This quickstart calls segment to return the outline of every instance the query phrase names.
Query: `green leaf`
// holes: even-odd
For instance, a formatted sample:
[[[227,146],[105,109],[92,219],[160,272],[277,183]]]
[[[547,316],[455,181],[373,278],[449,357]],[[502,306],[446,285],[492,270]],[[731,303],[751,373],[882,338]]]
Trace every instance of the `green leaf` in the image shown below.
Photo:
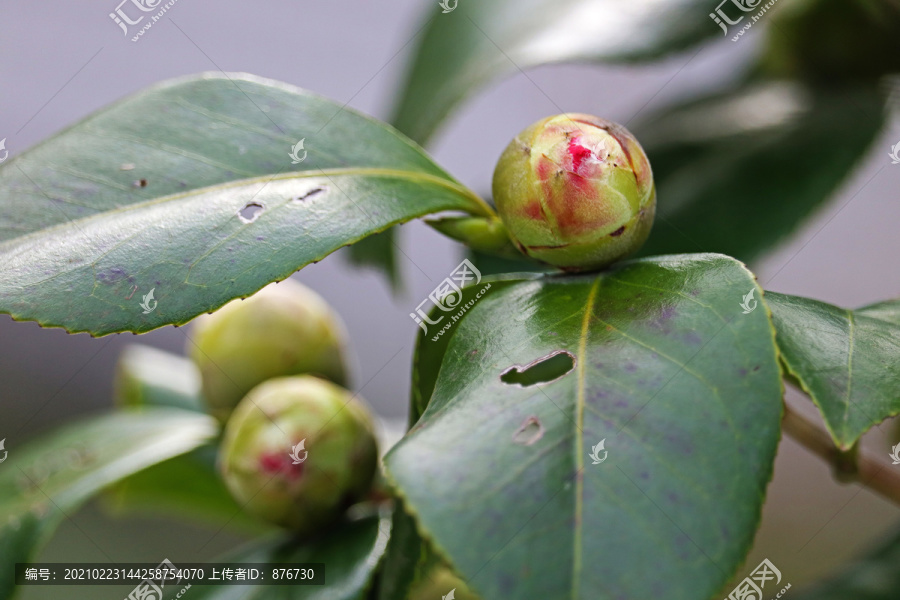
[[[152,465],[190,451],[209,441],[217,432],[217,425],[211,417],[177,409],[148,409],[138,412],[119,413],[92,418],[71,424],[31,442],[20,449],[10,448],[8,460],[0,471],[0,489],[5,490],[0,501],[0,563],[8,565],[33,559],[40,545],[46,542],[58,524],[77,510],[80,505],[105,487]],[[0,574],[0,598],[9,598],[14,588],[13,569],[1,569]]]
[[[392,289],[396,292],[402,287],[402,279],[396,260],[395,244],[398,243],[394,234],[395,230],[393,228],[363,239],[349,247],[347,254],[349,261],[352,265],[363,268],[371,268],[383,272],[391,285]]]
[[[448,115],[479,88],[494,80],[537,65],[574,61],[632,62],[659,58],[667,53],[684,49],[709,37],[720,35],[720,30],[708,15],[717,6],[715,0],[676,0],[665,2],[650,0],[495,0],[474,2],[459,2],[453,13],[433,15],[426,26],[409,71],[392,123],[419,143],[426,143]]]
[[[417,343],[414,351],[409,424],[412,428],[424,412],[431,398],[449,341],[456,332],[456,328],[452,326],[443,333],[440,332],[458,311],[445,312],[434,306],[429,315],[429,320],[438,322],[434,326],[423,322],[428,328],[423,330],[421,324],[417,336]],[[534,277],[533,275],[509,274],[486,278],[479,284],[464,288],[458,306],[464,306],[484,290],[483,298],[515,282]],[[476,262],[477,268],[481,268],[481,262]]]
[[[767,292],[765,298],[771,310],[783,361],[787,369],[819,408],[829,431],[838,447],[847,451],[871,427],[892,416],[900,414],[900,300],[889,301],[854,310],[845,309],[811,299]]]
[[[854,168],[885,124],[883,100],[875,89],[812,90],[787,82],[766,82],[744,83],[735,89],[665,110],[634,128],[651,161],[658,190],[658,210],[653,232],[640,254],[706,251],[722,252],[745,261],[753,260],[782,240],[817,209],[823,206]]]
[[[844,571],[831,577],[820,583],[801,591],[795,597],[791,591],[792,600],[894,600],[897,596],[897,590],[900,586],[900,532],[894,532],[865,557],[856,561]]]
[[[228,562],[263,563],[325,563],[324,585],[310,586],[236,586],[232,585],[212,586],[199,586],[191,589],[191,596],[196,596],[197,600],[287,600],[363,600],[371,582],[388,540],[390,528],[390,519],[373,516],[344,524],[315,540],[304,542],[293,541],[283,536],[257,543],[224,559]]]
[[[145,332],[168,324],[180,324],[238,297],[245,297],[340,248],[399,223],[447,209],[491,215],[491,207],[444,172],[418,147],[386,125],[295,87],[245,75],[216,75],[187,78],[162,84],[105,109],[0,167],[0,310],[18,319],[100,335],[121,331]],[[292,165],[291,146],[305,139],[304,161]]]
[[[168,517],[180,515],[188,519],[199,520],[218,526],[231,528],[244,532],[258,532],[270,529],[267,525],[249,515],[233,498],[223,483],[216,467],[217,446],[205,446],[190,453],[154,465],[131,476],[116,485],[107,496],[110,505],[115,511],[124,512],[136,511],[151,512]]]
[[[149,346],[136,344],[125,347],[120,356],[115,379],[115,386],[117,401],[124,406],[131,407],[154,406],[172,407],[204,413],[205,408],[201,395],[201,384],[199,371],[192,361],[181,356],[169,353]]]
[[[423,551],[422,545],[423,541],[419,535],[416,526],[415,519],[404,510],[401,502],[397,501],[393,512],[390,538],[386,549],[384,564],[379,580],[379,587],[377,596],[378,600],[395,600],[409,597],[409,593],[417,574],[417,570]]]
[[[579,276],[553,276],[515,283],[481,298],[454,327],[429,405],[414,429],[385,458],[389,475],[426,536],[484,598],[593,598],[694,600],[713,597],[740,565],[753,539],[780,435],[782,386],[773,332],[765,309],[744,315],[739,304],[749,290],[761,293],[751,273],[729,256],[707,254],[661,257],[623,263],[611,271]],[[503,382],[503,374],[565,351],[574,358],[574,369],[551,382],[524,387]],[[596,465],[588,456],[602,440],[606,445],[595,453],[606,461]]]

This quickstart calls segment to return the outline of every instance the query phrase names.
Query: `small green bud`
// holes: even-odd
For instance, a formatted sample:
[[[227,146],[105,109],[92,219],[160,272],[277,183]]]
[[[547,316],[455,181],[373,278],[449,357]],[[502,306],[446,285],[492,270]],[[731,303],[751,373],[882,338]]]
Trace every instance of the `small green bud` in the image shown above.
[[[630,132],[618,124],[585,114],[563,114],[544,119],[530,126],[512,141],[498,161],[493,180],[494,201],[510,236],[523,253],[540,261],[568,271],[594,270],[608,265],[638,250],[649,235],[655,213],[656,194],[649,162],[643,150]]]
[[[224,422],[241,399],[258,384],[275,377],[305,374],[317,375],[341,385],[347,384],[343,350],[346,338],[344,327],[338,316],[319,295],[297,282],[286,280],[264,288],[248,299],[232,301],[213,314],[198,319],[186,351],[200,369],[202,381],[202,394],[211,414]]]
[[[219,455],[220,469],[226,485],[237,502],[253,515],[301,534],[310,534],[322,529],[341,515],[346,508],[363,498],[371,487],[377,466],[378,454],[371,418],[364,404],[339,386],[312,376],[296,376],[272,379],[255,388],[241,402],[226,425]]]

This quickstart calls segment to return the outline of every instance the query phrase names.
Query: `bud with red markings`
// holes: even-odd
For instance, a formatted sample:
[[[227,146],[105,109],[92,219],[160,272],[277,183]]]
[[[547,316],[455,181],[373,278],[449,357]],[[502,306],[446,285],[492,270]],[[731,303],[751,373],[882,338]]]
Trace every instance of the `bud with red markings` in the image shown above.
[[[220,451],[220,470],[226,484],[236,501],[250,513],[300,534],[310,534],[322,529],[339,517],[346,508],[362,499],[371,488],[377,465],[378,455],[371,417],[364,404],[344,389],[330,382],[311,376],[294,376],[272,379],[254,388],[239,404],[226,425]]]
[[[564,114],[543,119],[529,127],[513,140],[501,156],[494,173],[493,196],[500,216],[517,247],[528,256],[567,271],[584,271],[602,268],[638,250],[649,236],[655,213],[656,196],[650,164],[642,148],[632,134],[621,125],[585,114]]]

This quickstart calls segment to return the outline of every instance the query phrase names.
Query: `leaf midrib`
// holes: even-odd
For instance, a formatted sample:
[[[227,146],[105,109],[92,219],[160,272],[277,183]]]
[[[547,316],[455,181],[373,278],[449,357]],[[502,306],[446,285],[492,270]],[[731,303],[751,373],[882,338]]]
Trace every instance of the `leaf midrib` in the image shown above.
[[[578,599],[580,592],[580,575],[582,568],[583,497],[583,478],[584,460],[582,455],[584,446],[583,437],[585,398],[585,381],[587,341],[590,317],[593,313],[593,307],[600,284],[603,277],[598,275],[589,292],[582,320],[578,351],[577,404],[575,458],[576,463],[575,518],[575,528],[573,540],[573,550],[572,599]]]
[[[121,214],[187,198],[257,183],[319,177],[365,176],[403,179],[428,183],[450,190],[472,202],[473,214],[481,216],[495,216],[492,208],[479,196],[464,186],[434,175],[412,171],[378,168],[361,168],[359,169],[321,169],[317,171],[295,172],[273,175],[269,174],[245,179],[241,179],[160,197],[145,201],[98,212],[89,216],[61,223],[6,240],[0,244],[0,251],[7,245],[11,245],[58,230],[64,230],[77,224],[89,222],[96,219],[103,220],[114,214]]]

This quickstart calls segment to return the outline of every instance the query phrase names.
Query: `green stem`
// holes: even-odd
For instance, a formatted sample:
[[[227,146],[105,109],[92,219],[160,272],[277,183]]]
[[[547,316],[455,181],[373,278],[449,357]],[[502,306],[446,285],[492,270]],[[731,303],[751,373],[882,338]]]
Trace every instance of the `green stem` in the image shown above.
[[[897,504],[900,504],[900,466],[894,467],[885,461],[878,459],[855,446],[848,451],[843,451],[836,447],[831,437],[826,430],[792,408],[785,402],[783,425],[784,432],[812,452],[831,464],[834,468],[838,479],[844,482],[856,482],[865,486]],[[849,462],[855,454],[855,461]]]

